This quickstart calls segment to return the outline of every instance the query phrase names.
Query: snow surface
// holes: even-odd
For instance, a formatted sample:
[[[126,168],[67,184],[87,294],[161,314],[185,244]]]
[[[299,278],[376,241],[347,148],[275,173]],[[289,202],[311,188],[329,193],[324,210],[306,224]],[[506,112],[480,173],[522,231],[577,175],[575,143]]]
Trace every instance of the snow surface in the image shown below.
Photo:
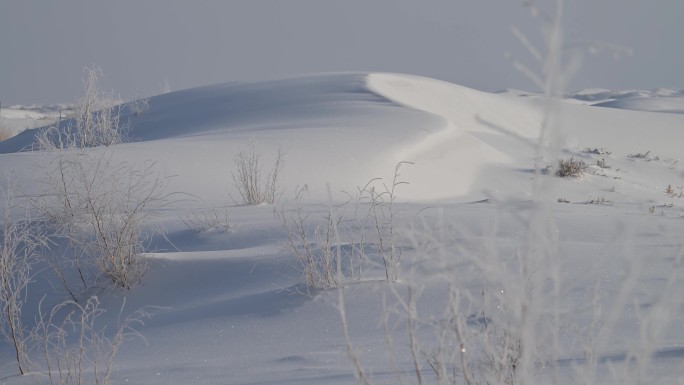
[[[0,111],[0,140],[14,136],[27,129],[48,125],[59,119],[61,113],[65,118],[71,110],[73,106],[65,105],[32,105],[28,106],[18,105],[14,105],[9,107],[4,106]]]
[[[656,89],[649,91],[636,90],[626,91],[614,91],[602,89],[587,89],[570,95],[571,100],[583,101],[594,106],[624,109],[632,110],[682,114],[684,111],[684,91],[678,91],[667,89]]]
[[[640,97],[612,100],[594,104],[595,106],[645,111],[684,114],[684,96],[669,96],[665,97]]]
[[[556,235],[562,281],[567,285],[558,305],[567,310],[569,327],[562,334],[558,363],[567,379],[584,358],[574,333],[588,323],[586,304],[594,300],[608,304],[619,295],[621,281],[628,269],[637,267],[637,281],[628,304],[602,348],[600,377],[610,384],[611,362],[623,361],[642,325],[635,313],[655,303],[667,277],[675,272],[674,294],[684,290],[684,275],[674,262],[683,253],[684,200],[664,194],[668,184],[679,190],[684,186],[684,173],[679,161],[684,153],[684,119],[683,115],[602,108],[565,101],[486,93],[431,79],[408,75],[351,73],[310,75],[286,79],[207,86],[150,97],[148,110],[136,116],[125,109],[121,120],[129,121],[132,142],[113,147],[114,158],[136,163],[152,161],[169,177],[167,191],[184,195],[156,221],[167,229],[166,239],[154,239],[146,258],[151,266],[140,284],[129,292],[107,291],[103,298],[107,322],[114,322],[124,297],[129,310],[154,305],[154,316],[140,330],[148,342],[129,341],[118,354],[112,384],[346,384],[355,383],[337,310],[337,290],[307,290],[294,258],[286,249],[286,235],[273,212],[300,209],[309,217],[309,229],[324,222],[330,203],[344,219],[355,216],[353,205],[338,206],[375,177],[390,185],[396,164],[403,161],[400,180],[410,183],[397,186],[396,225],[403,233],[416,226],[437,233],[455,228],[443,245],[454,250],[466,244],[484,253],[493,248],[503,255],[523,248],[531,202],[542,199],[549,208]],[[391,384],[399,381],[386,353],[385,336],[382,330],[383,301],[392,295],[378,268],[369,267],[364,279],[347,283],[345,293],[351,339],[374,383]],[[278,145],[286,151],[281,200],[278,205],[236,206],[238,194],[232,179],[234,154],[244,150],[252,137],[265,168],[274,158]],[[681,295],[667,296],[669,313],[647,374],[652,384],[681,383],[684,353],[684,311]],[[42,155],[28,150],[38,129],[30,129],[0,143],[0,168],[18,182],[20,192],[29,192],[41,188],[36,168]],[[196,210],[227,209],[232,226],[229,231],[193,231],[181,220]],[[0,382],[7,385],[47,383],[45,374],[18,375],[9,346],[0,344]],[[423,317],[437,317],[445,311],[446,294],[427,269],[420,311]],[[39,277],[30,289],[24,316],[30,321],[43,294],[50,293],[48,303],[58,303],[64,296]],[[588,173],[579,179],[560,179],[544,169],[572,156],[589,164]],[[395,331],[397,366],[410,377],[412,366],[401,323]],[[540,174],[534,171],[543,113],[552,110],[553,133],[544,137]],[[406,245],[402,272],[420,259],[415,250]],[[478,277],[463,276],[464,286],[478,292]],[[540,197],[533,194],[534,175],[546,188]],[[604,169],[595,164],[602,159],[611,166]],[[403,289],[408,277],[395,284]],[[556,203],[560,197],[571,203]]]

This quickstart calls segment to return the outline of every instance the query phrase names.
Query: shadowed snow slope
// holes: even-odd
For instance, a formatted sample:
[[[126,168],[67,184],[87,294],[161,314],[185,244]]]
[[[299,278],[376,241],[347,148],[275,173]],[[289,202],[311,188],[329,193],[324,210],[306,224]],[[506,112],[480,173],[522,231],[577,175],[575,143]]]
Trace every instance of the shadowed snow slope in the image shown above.
[[[668,96],[666,97],[646,97],[619,99],[593,104],[595,106],[645,111],[671,113],[684,114],[684,96]]]
[[[643,111],[673,113],[684,114],[684,91],[678,91],[667,89],[657,89],[649,91],[638,90],[624,91],[614,91],[602,89],[588,89],[570,95],[571,99],[584,102],[594,106]]]
[[[224,197],[232,185],[231,173],[235,153],[246,148],[250,138],[255,138],[264,167],[268,167],[279,143],[287,153],[286,164],[282,177],[286,194],[292,195],[296,187],[308,186],[309,194],[323,198],[327,196],[325,184],[330,181],[334,191],[343,189],[352,191],[372,178],[384,176],[391,173],[399,159],[394,156],[394,148],[419,139],[427,132],[438,130],[447,124],[443,119],[415,110],[404,108],[367,89],[364,74],[337,74],[248,83],[230,83],[175,92],[150,98],[148,111],[135,116],[123,109],[122,120],[130,122],[131,143],[119,146],[117,153],[126,158],[147,158],[163,164],[174,177],[175,186],[192,186],[190,192],[209,199],[213,190]],[[16,152],[31,146],[36,130],[29,130],[0,144],[0,153]],[[217,170],[216,165],[225,165]]]

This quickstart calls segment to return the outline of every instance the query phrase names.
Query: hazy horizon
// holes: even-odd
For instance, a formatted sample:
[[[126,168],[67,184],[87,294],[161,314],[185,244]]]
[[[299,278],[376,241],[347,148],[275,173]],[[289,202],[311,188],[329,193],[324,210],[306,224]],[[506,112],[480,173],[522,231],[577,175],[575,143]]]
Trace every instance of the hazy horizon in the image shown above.
[[[82,92],[81,80],[83,67],[97,64],[105,74],[102,85],[126,99],[157,94],[165,80],[175,90],[209,84],[280,77],[306,73],[362,71],[397,72],[427,76],[486,91],[514,88],[535,91],[535,85],[513,67],[512,59],[519,60],[539,72],[530,55],[511,31],[512,25],[521,30],[537,45],[541,44],[539,19],[534,19],[520,1],[481,1],[429,0],[418,2],[407,0],[324,2],[312,0],[267,1],[203,1],[190,3],[179,0],[92,2],[84,0],[69,0],[57,2],[0,2],[0,33],[3,37],[3,51],[0,57],[0,101],[5,105],[21,103],[67,103],[76,100]],[[566,1],[564,24],[566,48],[577,54],[583,64],[568,86],[568,91],[594,87],[616,89],[684,88],[681,72],[684,62],[679,40],[684,34],[684,25],[678,21],[684,10],[684,2],[672,0],[640,1],[636,0]],[[634,54],[615,58],[609,51],[593,55],[590,42],[606,42],[630,50]]]

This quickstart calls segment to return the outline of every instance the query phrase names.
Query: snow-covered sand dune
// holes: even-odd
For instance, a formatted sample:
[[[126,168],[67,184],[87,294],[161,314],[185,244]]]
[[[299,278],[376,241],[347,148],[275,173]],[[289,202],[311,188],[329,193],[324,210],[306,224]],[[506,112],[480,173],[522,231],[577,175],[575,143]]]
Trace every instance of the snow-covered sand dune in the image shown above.
[[[285,194],[292,197],[297,189],[307,185],[310,194],[317,199],[327,199],[326,184],[330,183],[334,192],[351,191],[375,177],[390,178],[397,162],[414,162],[402,170],[403,179],[412,183],[403,192],[405,199],[422,200],[457,198],[477,200],[488,194],[525,194],[526,188],[508,179],[511,169],[530,170],[545,107],[544,101],[499,94],[490,94],[431,79],[405,75],[383,74],[339,74],[306,76],[290,79],[208,86],[156,96],[149,99],[149,110],[139,115],[123,110],[122,121],[129,122],[132,142],[119,147],[123,156],[158,161],[174,176],[172,187],[213,201],[231,191],[232,179],[230,170],[233,158],[253,137],[266,165],[275,155],[275,148],[280,144],[287,153],[283,177]],[[608,109],[558,102],[552,107],[558,117],[550,143],[572,155],[587,147],[609,149],[619,163],[626,155],[648,151],[664,160],[676,161],[682,154],[678,140],[662,140],[680,136],[681,116]],[[17,152],[32,145],[34,130],[29,130],[0,144],[0,153]],[[491,178],[498,170],[504,174]]]
[[[602,89],[589,89],[569,95],[572,99],[585,102],[594,106],[643,111],[674,113],[680,114],[684,113],[684,91],[678,91],[667,89],[657,89],[650,91],[614,91]]]
[[[31,128],[43,126],[53,123],[59,119],[60,115],[65,116],[71,110],[72,106],[66,105],[34,105],[28,106],[18,105],[14,105],[9,107],[5,106],[0,110],[0,140],[15,136],[25,130]]]
[[[557,305],[568,328],[558,332],[558,364],[568,380],[585,358],[580,334],[591,324],[591,302],[607,307],[621,295],[631,296],[599,350],[600,378],[610,380],[611,364],[633,350],[629,337],[644,331],[638,317],[664,297],[671,313],[653,350],[656,362],[647,373],[660,384],[680,382],[684,315],[681,298],[658,294],[667,282],[675,293],[684,287],[680,274],[668,282],[680,254],[684,199],[664,193],[669,184],[675,194],[684,187],[681,158],[684,153],[684,115],[602,108],[565,101],[486,93],[428,78],[407,75],[350,73],[310,75],[278,80],[224,84],[178,91],[149,98],[149,110],[136,114],[124,107],[121,120],[130,123],[131,142],[107,148],[113,159],[135,163],[152,162],[169,177],[166,191],[182,197],[172,206],[165,208],[154,222],[166,228],[166,236],[153,238],[145,258],[150,266],[141,283],[129,292],[104,291],[105,321],[115,323],[124,296],[127,310],[153,305],[154,317],[139,329],[148,341],[126,343],[116,359],[113,384],[347,384],[355,382],[336,308],[336,290],[308,291],[293,255],[286,251],[286,236],[274,210],[289,215],[300,208],[309,231],[324,223],[331,202],[345,225],[360,215],[355,205],[338,206],[374,177],[391,184],[395,166],[402,161],[415,163],[403,165],[395,203],[397,231],[417,227],[410,235],[421,239],[403,242],[402,274],[417,261],[428,266],[416,276],[425,291],[418,308],[428,321],[442,316],[448,298],[443,282],[434,281],[428,254],[418,253],[423,230],[427,239],[445,242],[432,251],[458,259],[465,250],[506,261],[526,246],[535,159],[544,112],[551,111],[551,130],[543,141],[540,177],[546,188],[541,199],[549,212],[549,244],[556,247],[563,293]],[[375,383],[396,383],[396,370],[386,356],[385,334],[382,330],[383,301],[393,296],[376,265],[369,265],[363,279],[347,282],[346,297],[351,339]],[[246,149],[252,137],[266,173],[279,145],[287,152],[281,177],[282,199],[277,205],[235,206],[238,195],[233,180],[235,154]],[[16,180],[22,195],[42,188],[36,166],[44,162],[42,153],[21,151],[32,146],[37,128],[0,142],[0,170]],[[231,230],[197,231],[183,222],[195,210],[228,210]],[[30,288],[24,316],[30,324],[41,296],[50,293],[44,306],[61,301],[65,295],[42,278],[50,272],[45,268]],[[17,376],[9,346],[0,344],[0,382],[10,385],[48,383],[46,375]],[[545,167],[555,165],[557,157],[582,159],[589,165],[583,178],[556,178]],[[413,366],[401,321],[393,332],[399,370],[411,376]],[[462,274],[463,289],[479,295],[483,277]],[[624,294],[620,286],[626,275],[637,282]],[[380,249],[370,232],[364,235],[372,250]],[[429,321],[419,333],[429,346]],[[401,275],[398,288],[403,291],[409,277]],[[503,273],[505,268],[496,266],[490,272]],[[434,380],[426,363],[425,377]],[[556,203],[560,197],[573,204]]]
[[[684,96],[671,96],[667,97],[649,97],[629,98],[613,100],[594,104],[594,106],[644,111],[684,114]]]

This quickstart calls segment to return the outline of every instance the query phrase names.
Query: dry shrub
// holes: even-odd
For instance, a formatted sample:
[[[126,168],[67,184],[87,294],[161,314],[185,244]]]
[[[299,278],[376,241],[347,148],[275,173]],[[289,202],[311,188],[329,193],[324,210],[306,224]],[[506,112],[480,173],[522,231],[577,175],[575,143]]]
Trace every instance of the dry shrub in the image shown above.
[[[35,273],[33,268],[38,259],[38,253],[40,248],[46,245],[45,237],[32,224],[28,216],[18,221],[11,218],[10,213],[15,207],[12,184],[5,188],[0,188],[0,196],[3,200],[0,213],[0,310],[0,336],[13,348],[19,371],[22,375],[29,370],[29,362],[27,342],[30,334],[22,321],[22,308],[26,299],[28,286],[33,279]]]
[[[114,360],[120,347],[127,338],[132,336],[144,339],[135,327],[143,326],[146,319],[150,318],[150,314],[144,309],[139,310],[122,319],[123,305],[120,311],[118,324],[114,325],[113,332],[99,321],[100,317],[107,311],[101,307],[98,297],[90,297],[85,303],[81,304],[71,301],[65,302],[54,307],[49,314],[40,314],[35,334],[41,345],[50,385],[79,385],[84,384],[109,385],[114,364]]]
[[[306,224],[307,218],[299,209],[288,218],[284,211],[278,213],[288,240],[288,248],[301,264],[302,272],[309,288],[327,288],[340,287],[345,280],[362,279],[363,266],[376,266],[382,270],[387,281],[393,282],[399,279],[399,266],[402,253],[395,225],[396,212],[394,205],[397,198],[397,187],[407,183],[400,180],[400,167],[411,162],[401,162],[396,165],[391,185],[384,184],[380,178],[374,178],[363,187],[359,187],[356,195],[343,205],[354,203],[353,217],[345,218],[334,207],[329,207],[324,224],[316,226],[313,232],[309,231]]]
[[[568,159],[563,159],[559,160],[559,166],[556,175],[560,177],[567,178],[577,178],[583,176],[588,166],[584,161],[576,159],[572,157]]]
[[[260,164],[260,157],[255,150],[255,139],[251,139],[247,149],[238,153],[234,159],[237,172],[232,174],[233,179],[243,204],[254,205],[266,203],[271,204],[275,203],[281,193],[279,185],[279,180],[285,159],[285,154],[281,147],[277,147],[277,153],[271,170],[264,179],[262,168]]]
[[[116,285],[128,289],[138,282],[146,269],[145,262],[138,256],[144,251],[146,239],[143,229],[167,201],[168,196],[162,192],[167,180],[152,161],[138,166],[125,162],[117,162],[112,159],[113,155],[111,150],[75,149],[71,150],[59,150],[43,164],[39,166],[47,192],[33,200],[34,205],[44,216],[54,236],[66,240],[70,247],[68,256],[52,261],[62,282],[72,298],[77,301],[80,293],[104,277]],[[77,290],[72,278],[76,278],[82,288]],[[151,232],[162,232],[161,228],[151,228]]]
[[[127,125],[120,122],[120,113],[121,107],[112,93],[103,91],[100,87],[99,80],[103,75],[101,67],[84,68],[85,75],[83,79],[84,91],[84,97],[75,105],[74,117],[65,125],[57,124],[43,131],[37,135],[38,147],[45,150],[72,148],[80,148],[102,146],[109,146],[127,141]]]

